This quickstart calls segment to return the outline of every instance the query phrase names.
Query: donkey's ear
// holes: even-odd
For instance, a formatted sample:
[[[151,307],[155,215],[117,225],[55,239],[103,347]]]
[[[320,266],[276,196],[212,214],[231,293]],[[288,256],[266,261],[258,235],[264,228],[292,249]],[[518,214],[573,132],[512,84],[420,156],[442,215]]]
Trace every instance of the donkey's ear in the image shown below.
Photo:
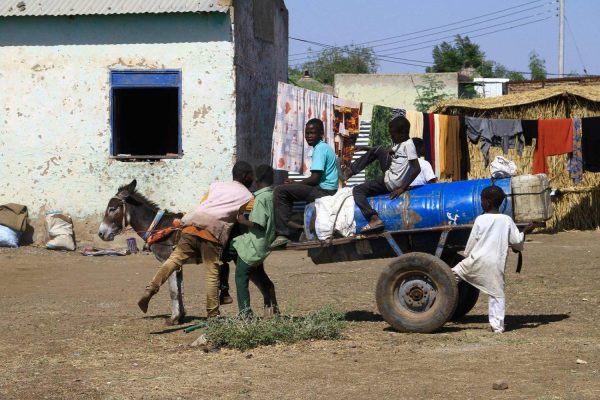
[[[137,181],[134,179],[130,184],[123,186],[119,188],[118,197],[124,199],[130,196],[130,194],[134,192],[136,187]]]
[[[131,183],[128,185],[127,186],[127,190],[130,192],[136,191],[135,190],[137,183],[136,179],[133,179]]]

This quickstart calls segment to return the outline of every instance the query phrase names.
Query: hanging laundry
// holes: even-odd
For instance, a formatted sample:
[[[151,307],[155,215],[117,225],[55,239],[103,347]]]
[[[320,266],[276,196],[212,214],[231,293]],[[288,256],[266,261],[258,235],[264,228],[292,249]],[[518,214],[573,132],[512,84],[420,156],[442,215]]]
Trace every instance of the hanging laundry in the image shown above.
[[[454,181],[460,180],[461,160],[464,155],[461,152],[459,137],[460,129],[460,124],[459,117],[448,115],[447,119],[445,155],[445,165],[444,176]]]
[[[538,143],[533,155],[533,174],[542,173],[548,174],[548,169],[546,161],[547,156],[569,153],[573,150],[573,121],[570,119],[556,119],[554,120],[539,120],[538,125]]]
[[[573,118],[573,137],[572,152],[569,157],[568,169],[570,176],[576,186],[581,183],[583,176],[583,168],[582,145],[582,123],[581,118]]]
[[[521,122],[523,130],[523,137],[524,135],[525,145],[531,146],[533,139],[537,140],[538,134],[538,120],[522,120]]]
[[[440,144],[440,114],[434,114],[434,158],[435,162],[433,165],[436,176],[441,177],[441,167]]]
[[[412,111],[406,110],[406,117],[410,124],[410,130],[409,135],[411,138],[414,137],[423,138],[423,113],[416,111]]]
[[[328,94],[305,89],[304,96],[304,115],[305,119],[301,126],[304,131],[304,126],[310,119],[315,118],[322,119],[324,126],[324,141],[335,149],[334,143],[335,139],[333,131],[333,124],[332,120],[333,114],[333,96]],[[305,175],[310,174],[310,169],[312,158],[313,147],[307,144],[303,137],[303,154],[304,152],[302,174]]]
[[[392,119],[397,117],[399,116],[406,117],[406,111],[405,109],[395,108],[391,108],[391,117]]]
[[[304,142],[304,127],[307,121],[314,117],[323,120],[325,131],[324,140],[333,146],[333,132],[331,119],[333,96],[308,90],[285,83],[279,82],[278,86],[276,112],[273,134],[272,149],[272,165],[274,169],[284,170],[297,173],[303,173],[310,170],[310,157],[313,149]]]
[[[448,125],[448,115],[441,115],[441,113],[438,117],[439,137],[438,142],[439,150],[438,148],[439,158],[439,168],[440,172],[439,177],[446,177],[446,161],[447,147]]]
[[[461,157],[460,162],[460,167],[459,180],[467,180],[470,169],[470,161],[468,141],[465,120],[464,116],[459,116],[459,123],[460,126],[459,131],[459,144]]]
[[[302,172],[304,155],[303,157],[304,139],[303,129],[304,117],[304,89],[295,86],[280,82],[278,86],[277,103],[272,145],[272,165],[274,169],[285,170],[298,173]]]
[[[351,162],[354,154],[355,146],[359,134],[360,124],[360,117],[362,103],[356,101],[333,98],[333,132],[335,136],[335,146],[336,154],[345,162]]]
[[[428,113],[423,113],[423,139],[425,150],[425,154],[424,158],[431,164],[432,163],[431,154],[430,126],[429,115]]]
[[[584,169],[591,172],[600,172],[600,117],[582,118],[582,154]]]
[[[491,146],[502,147],[505,155],[509,148],[516,148],[518,154],[521,155],[524,145],[523,129],[520,120],[504,119],[489,119],[470,117],[465,117],[465,121],[467,128],[467,133],[470,140],[474,143],[480,142],[480,148],[483,154],[484,160],[484,165],[487,167],[489,163],[489,149]]]
[[[435,116],[432,112],[428,114],[429,124],[429,132],[430,154],[430,158],[431,156],[430,162],[434,169],[435,171],[435,165],[437,160],[435,156]]]

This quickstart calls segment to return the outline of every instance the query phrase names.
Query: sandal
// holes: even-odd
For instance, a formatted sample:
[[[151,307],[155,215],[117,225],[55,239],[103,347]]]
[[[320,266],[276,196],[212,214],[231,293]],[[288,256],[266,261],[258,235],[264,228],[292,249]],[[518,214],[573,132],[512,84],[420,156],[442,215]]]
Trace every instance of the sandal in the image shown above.
[[[287,245],[290,241],[287,237],[283,236],[278,236],[272,243],[270,246],[270,249],[277,249],[286,247]]]
[[[360,234],[378,233],[379,232],[383,231],[385,227],[384,224],[379,224],[371,226],[372,225],[368,224],[362,229],[361,228]]]

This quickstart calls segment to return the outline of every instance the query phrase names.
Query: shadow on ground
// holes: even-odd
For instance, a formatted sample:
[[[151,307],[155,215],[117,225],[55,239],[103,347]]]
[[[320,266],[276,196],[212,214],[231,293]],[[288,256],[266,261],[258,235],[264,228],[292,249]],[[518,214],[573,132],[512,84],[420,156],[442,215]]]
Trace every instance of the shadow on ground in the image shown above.
[[[356,310],[354,311],[350,311],[345,314],[344,320],[351,322],[379,322],[383,321],[382,315],[374,313],[370,311],[362,310]]]
[[[530,328],[535,328],[539,326],[561,321],[569,318],[569,315],[565,314],[541,314],[537,315],[507,315],[505,318],[506,331]],[[477,323],[484,323],[488,322],[488,315],[467,315],[455,322],[462,324]]]

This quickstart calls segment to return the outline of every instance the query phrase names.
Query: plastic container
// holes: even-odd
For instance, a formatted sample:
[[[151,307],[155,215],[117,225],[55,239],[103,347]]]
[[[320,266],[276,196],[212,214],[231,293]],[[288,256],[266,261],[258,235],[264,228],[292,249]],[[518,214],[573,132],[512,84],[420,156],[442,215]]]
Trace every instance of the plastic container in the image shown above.
[[[443,183],[429,184],[410,189],[397,199],[390,199],[388,195],[377,196],[369,199],[370,204],[378,213],[387,231],[397,231],[405,229],[422,228],[456,224],[472,224],[477,216],[483,213],[480,194],[484,188],[492,185],[491,179],[483,179]],[[513,216],[513,207],[511,195],[511,178],[494,180],[494,184],[502,188],[507,195],[507,198],[502,205],[500,211],[506,215]],[[305,208],[304,220],[305,224],[305,234],[308,240],[316,238],[311,222],[315,208],[313,202]],[[356,233],[360,231],[367,223],[359,208],[355,206]]]

